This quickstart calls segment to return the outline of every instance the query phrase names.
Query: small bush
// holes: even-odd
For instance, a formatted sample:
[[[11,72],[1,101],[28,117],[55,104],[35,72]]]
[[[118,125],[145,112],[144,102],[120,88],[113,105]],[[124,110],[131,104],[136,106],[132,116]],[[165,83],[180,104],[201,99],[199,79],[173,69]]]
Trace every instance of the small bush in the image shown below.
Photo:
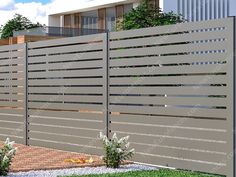
[[[117,31],[144,28],[159,26],[166,25],[175,24],[185,22],[185,21],[181,15],[170,12],[166,13],[162,12],[160,8],[158,7],[154,7],[154,6],[150,4],[149,0],[142,0],[140,4],[137,8],[132,9],[131,11],[125,14],[123,19],[117,21]]]
[[[122,162],[131,158],[134,154],[134,149],[129,149],[129,147],[130,143],[128,142],[129,136],[118,139],[115,132],[110,141],[107,136],[106,136],[102,133],[100,133],[100,138],[102,141],[104,146],[105,154],[104,158],[103,159],[106,164],[107,167],[112,168],[119,168]]]
[[[3,146],[0,150],[0,176],[6,176],[8,174],[12,160],[15,154],[17,149],[14,146],[13,148],[14,142],[9,142],[11,141],[7,138]]]

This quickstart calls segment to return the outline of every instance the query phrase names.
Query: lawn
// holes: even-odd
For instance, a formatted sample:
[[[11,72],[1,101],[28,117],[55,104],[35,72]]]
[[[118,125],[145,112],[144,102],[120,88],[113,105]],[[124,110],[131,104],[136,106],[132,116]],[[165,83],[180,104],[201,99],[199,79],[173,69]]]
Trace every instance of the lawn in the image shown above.
[[[83,175],[83,177],[222,177],[224,176],[214,175],[210,175],[206,174],[198,173],[183,171],[170,170],[166,169],[160,169],[162,170],[154,171],[145,171],[122,173],[116,174],[112,174],[94,175]],[[80,176],[74,175],[72,176],[65,176],[68,177],[82,177]]]

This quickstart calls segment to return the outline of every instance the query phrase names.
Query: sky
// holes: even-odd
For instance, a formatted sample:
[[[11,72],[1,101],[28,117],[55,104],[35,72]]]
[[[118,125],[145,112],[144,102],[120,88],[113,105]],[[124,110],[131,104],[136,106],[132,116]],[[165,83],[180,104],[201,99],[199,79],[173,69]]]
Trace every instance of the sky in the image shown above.
[[[33,1],[31,0],[15,0],[16,3],[22,2],[23,3],[29,3]],[[40,2],[44,4],[48,3],[50,0],[36,0],[33,2]]]
[[[0,25],[1,25],[5,24],[8,20],[13,18],[14,14],[18,13],[30,19],[33,23],[39,22],[39,23],[47,25],[48,23],[48,15],[53,13],[51,12],[63,12],[69,10],[73,10],[86,7],[90,4],[91,5],[99,3],[109,2],[118,1],[116,0],[0,0]]]

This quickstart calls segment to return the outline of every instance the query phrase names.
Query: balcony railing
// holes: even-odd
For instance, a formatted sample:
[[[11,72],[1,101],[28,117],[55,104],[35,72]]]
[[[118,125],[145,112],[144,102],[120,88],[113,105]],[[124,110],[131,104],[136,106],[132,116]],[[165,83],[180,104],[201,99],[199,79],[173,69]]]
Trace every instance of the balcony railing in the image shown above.
[[[116,18],[114,17],[106,17],[105,20],[105,26],[106,30],[100,29],[98,29],[98,21],[101,20],[97,17],[89,16],[81,16],[81,28],[76,28],[60,27],[46,26],[35,28],[30,29],[26,30],[16,31],[12,34],[15,36],[27,35],[40,36],[50,36],[67,37],[80,36],[94,34],[103,33],[107,31],[115,31],[116,29]]]
[[[32,29],[17,31],[15,31],[13,35],[16,36],[26,35],[41,36],[50,36],[67,37],[79,36],[88,35],[102,33],[106,32],[106,30],[96,29],[91,29],[81,28],[83,29],[75,28],[71,28],[57,27],[53,27],[43,26],[45,27],[32,28]]]

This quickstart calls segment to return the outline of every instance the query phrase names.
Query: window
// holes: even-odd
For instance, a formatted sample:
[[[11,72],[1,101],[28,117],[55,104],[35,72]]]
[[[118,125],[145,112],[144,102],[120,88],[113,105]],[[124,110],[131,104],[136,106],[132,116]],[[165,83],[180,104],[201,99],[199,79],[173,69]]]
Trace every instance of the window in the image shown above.
[[[81,27],[87,29],[98,29],[98,16],[97,11],[91,11],[87,12],[81,13]]]
[[[106,11],[106,29],[110,31],[115,31],[116,29],[116,8],[114,7],[110,8],[107,8]]]

